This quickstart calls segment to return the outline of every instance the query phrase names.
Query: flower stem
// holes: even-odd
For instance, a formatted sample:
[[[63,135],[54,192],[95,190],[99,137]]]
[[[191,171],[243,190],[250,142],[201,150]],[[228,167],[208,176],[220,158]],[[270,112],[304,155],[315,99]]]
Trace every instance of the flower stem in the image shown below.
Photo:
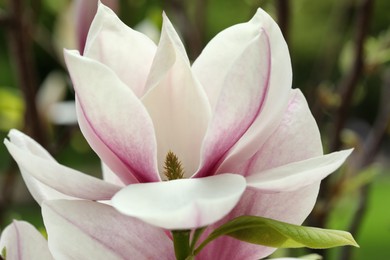
[[[190,242],[190,235],[191,231],[189,230],[182,230],[178,231],[172,231],[173,240],[174,244],[175,255],[177,260],[185,260],[191,255]]]

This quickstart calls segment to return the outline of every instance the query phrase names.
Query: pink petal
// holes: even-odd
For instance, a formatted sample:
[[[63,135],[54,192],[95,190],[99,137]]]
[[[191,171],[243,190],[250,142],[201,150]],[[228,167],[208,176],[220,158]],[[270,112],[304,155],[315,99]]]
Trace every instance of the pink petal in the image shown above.
[[[242,176],[233,174],[221,174],[221,175],[197,179],[182,179],[156,183],[138,184],[131,185],[123,189],[114,196],[112,200],[112,205],[118,210],[126,215],[138,218],[152,225],[171,230],[196,228],[209,225],[217,221],[227,215],[236,204],[244,191],[246,186],[245,180]]]
[[[202,158],[202,164],[200,169],[195,176],[200,177],[206,176],[214,173],[219,165],[225,154],[242,136],[249,128],[262,109],[269,85],[270,61],[270,47],[267,33],[263,30],[259,29],[258,33],[254,35],[252,40],[247,43],[245,47],[230,66],[223,80],[223,88],[221,88],[218,99],[215,105],[213,117],[203,143]],[[218,66],[226,66],[221,64]]]
[[[225,30],[215,37],[209,44],[201,56],[203,60],[197,64],[197,75],[202,83],[209,82],[210,85],[220,86],[220,78],[211,79],[217,75],[225,75],[225,72],[221,72],[231,63],[232,57],[227,53],[233,53],[233,55],[242,49],[242,45],[262,28],[268,36],[269,44],[271,47],[271,62],[268,91],[262,105],[261,112],[250,127],[241,138],[229,152],[219,169],[218,172],[226,172],[237,164],[237,161],[245,161],[249,159],[267,139],[272,133],[278,125],[288,102],[292,79],[292,74],[290,57],[286,43],[278,26],[275,22],[267,13],[260,9],[258,9],[256,14],[248,23],[236,25]],[[219,90],[216,90],[211,87],[212,90],[207,90],[211,100],[214,100]],[[261,59],[265,57],[254,56],[248,60]],[[200,75],[209,75],[202,78]],[[214,81],[218,81],[216,85]]]
[[[135,181],[143,182],[160,181],[157,169],[156,154],[156,142],[153,124],[145,108],[132,91],[121,82],[114,72],[104,65],[90,59],[80,56],[77,52],[65,51],[66,62],[76,91],[76,102],[80,127],[91,146],[100,157],[120,178],[125,183],[131,183]]]
[[[54,259],[51,254],[48,248],[47,242],[41,234],[30,224],[24,221],[14,221],[4,229],[1,235],[0,242],[0,254],[5,247],[6,253],[6,259],[13,260],[47,260]]]
[[[6,139],[4,142],[8,150],[18,164],[26,181],[27,184],[39,203],[46,199],[71,198],[69,197],[95,200],[109,200],[121,187],[103,181],[59,164],[52,158],[48,154],[41,146],[34,141],[17,130],[13,130],[9,132],[10,141]]]
[[[167,154],[170,150],[176,154],[184,166],[187,177],[191,176],[197,169],[199,165],[201,145],[210,119],[211,113],[207,98],[201,86],[192,74],[187,56],[179,38],[168,18],[164,15],[163,27],[162,34],[153,66],[148,81],[150,88],[149,92],[144,96],[142,100],[152,119],[156,134],[158,151],[158,163],[160,172],[163,172],[163,165]]]
[[[98,61],[106,65],[113,70],[120,80],[133,90],[136,96],[141,97],[144,93],[145,83],[156,51],[156,47],[153,41],[146,36],[138,32],[133,30],[120,21],[114,12],[99,2],[97,13],[90,28],[84,54],[85,56]]]
[[[76,201],[58,200],[56,201],[46,201],[42,207],[42,212],[49,239],[49,247],[53,255],[57,259],[169,259],[174,259],[174,253],[171,240],[166,236],[163,230],[153,227],[135,219],[122,215],[110,206],[99,203],[87,201]]]

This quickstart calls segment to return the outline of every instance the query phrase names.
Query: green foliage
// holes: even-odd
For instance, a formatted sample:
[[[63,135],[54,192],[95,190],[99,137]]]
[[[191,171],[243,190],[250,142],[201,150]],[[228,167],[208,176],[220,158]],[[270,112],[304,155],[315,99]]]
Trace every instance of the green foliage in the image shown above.
[[[306,247],[320,249],[335,247],[339,246],[350,245],[358,247],[358,245],[350,233],[343,231],[322,229],[318,228],[295,225],[266,218],[254,216],[240,216],[214,230],[200,246],[195,250],[195,254],[199,252],[203,247],[213,240],[223,235],[227,235],[239,240],[255,244],[279,248],[293,248]]]
[[[24,112],[24,105],[23,101],[20,96],[16,92],[9,88],[0,87],[0,130],[6,131],[12,128],[17,128],[21,126]]]
[[[7,258],[6,253],[6,247],[4,247],[1,252],[0,259],[5,260],[6,260],[6,256]]]

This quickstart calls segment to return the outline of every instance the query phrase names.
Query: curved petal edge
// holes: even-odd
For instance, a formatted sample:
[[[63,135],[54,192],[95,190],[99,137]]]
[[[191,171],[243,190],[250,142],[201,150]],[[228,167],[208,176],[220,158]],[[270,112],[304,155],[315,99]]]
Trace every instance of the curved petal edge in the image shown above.
[[[246,177],[248,187],[252,187],[269,193],[294,191],[323,179],[340,167],[344,163],[348,156],[352,153],[353,149],[344,150],[321,156],[312,158],[306,160],[295,162],[271,169]]]
[[[136,184],[131,185],[121,190],[112,198],[112,206],[122,213],[126,215],[138,218],[149,224],[159,227],[172,230],[191,229],[206,226],[219,220],[229,213],[238,202],[246,187],[246,183],[245,178],[239,175],[231,174],[223,174],[210,177],[195,179],[182,179],[156,183]]]

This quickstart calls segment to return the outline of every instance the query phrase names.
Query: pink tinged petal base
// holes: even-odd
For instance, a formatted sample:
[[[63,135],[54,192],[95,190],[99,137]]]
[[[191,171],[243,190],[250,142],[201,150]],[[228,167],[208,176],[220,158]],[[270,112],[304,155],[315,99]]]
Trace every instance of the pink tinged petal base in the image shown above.
[[[147,94],[141,99],[149,113],[153,121],[157,140],[158,154],[158,162],[160,173],[162,173],[165,159],[168,152],[171,151],[175,153],[181,161],[184,168],[186,177],[190,177],[197,169],[199,165],[201,145],[211,116],[211,110],[205,93],[198,81],[194,78],[185,52],[179,37],[176,33],[168,18],[164,15],[163,27],[162,34],[157,53],[148,81],[151,88]]]
[[[42,213],[49,240],[49,247],[55,259],[63,260],[74,259],[167,259],[174,259],[174,252],[172,242],[165,234],[163,230],[153,227],[135,219],[122,215],[110,206],[99,203],[87,201],[76,201],[59,200],[55,201],[46,201],[42,207]]]
[[[75,89],[77,97],[76,102],[81,128],[85,137],[95,151],[100,157],[120,178],[126,184],[134,182],[134,178],[140,182],[151,182],[160,180],[156,163],[157,151],[153,124],[144,106],[129,88],[117,77],[113,71],[104,65],[93,60],[81,56],[75,51],[65,51],[65,58]],[[122,163],[116,166],[117,161]]]
[[[245,179],[241,176],[232,174],[221,174],[221,175],[198,179],[182,179],[156,183],[138,184],[131,185],[123,189],[114,196],[112,200],[112,205],[119,211],[126,215],[138,218],[149,224],[159,227],[172,230],[191,229],[206,226],[215,222],[227,215],[238,202],[246,187]]]
[[[156,51],[156,44],[146,36],[126,26],[116,15],[112,10],[100,3],[99,3],[97,13],[90,28],[86,45],[84,56],[91,58],[104,64],[111,68],[120,79],[124,83],[134,92],[137,97],[141,97],[144,93],[146,80]]]
[[[340,167],[351,153],[352,149],[332,153],[318,157],[311,158],[306,160],[292,163],[271,169],[246,177],[248,187],[249,186],[255,188],[267,193],[280,192],[287,192],[297,190],[316,182],[320,181]]]
[[[195,177],[203,177],[214,173],[228,150],[238,141],[251,125],[261,112],[268,89],[269,84],[270,64],[271,60],[270,53],[271,52],[267,33],[259,29],[258,33],[247,45],[242,51],[228,70],[227,74],[223,82],[224,87],[221,90],[215,108],[214,114],[203,143],[202,158],[202,164]]]
[[[93,200],[109,200],[121,187],[103,181],[59,164],[55,160],[48,156],[46,151],[34,141],[17,130],[12,130],[9,135],[10,141],[6,139],[4,142],[10,153],[18,164],[24,176],[31,175],[27,179],[27,185],[32,184],[29,188],[32,188],[35,194],[40,194],[40,191],[34,191],[37,189],[43,189],[43,193],[47,194],[46,196],[38,197],[37,202],[41,203],[43,199],[70,198],[77,198]],[[51,189],[46,189],[47,185]]]
[[[128,184],[131,183],[137,183],[139,182],[123,161],[106,145],[96,133],[85,117],[84,112],[80,106],[76,95],[76,108],[79,126],[84,136],[88,141],[89,144],[98,155],[103,158],[105,163],[109,165],[112,169],[112,173],[116,175],[119,178],[120,182]]]
[[[43,236],[30,224],[24,221],[18,221],[14,220],[12,224],[8,225],[3,231],[1,235],[0,242],[0,255],[5,247],[6,253],[6,259],[13,260],[49,260],[54,259],[49,251],[47,242]]]

